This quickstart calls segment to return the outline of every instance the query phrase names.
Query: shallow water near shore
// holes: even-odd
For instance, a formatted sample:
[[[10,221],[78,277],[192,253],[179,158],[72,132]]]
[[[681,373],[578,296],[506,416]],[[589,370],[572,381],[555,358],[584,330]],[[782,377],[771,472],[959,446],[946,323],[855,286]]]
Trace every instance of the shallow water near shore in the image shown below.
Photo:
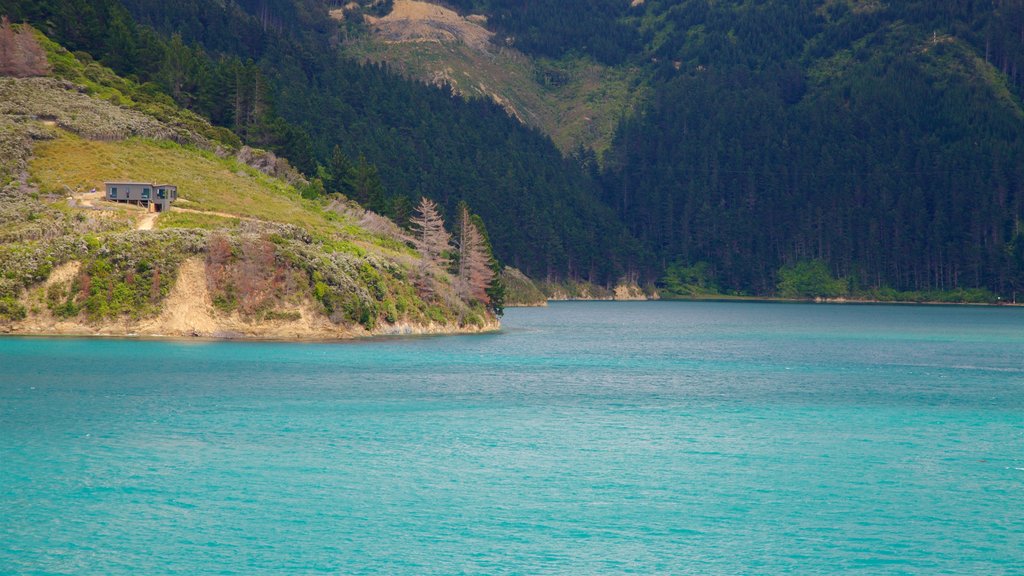
[[[500,334],[314,344],[0,338],[0,573],[365,573],[398,574],[507,573],[525,574],[948,573],[1024,573],[1024,309],[952,307],[684,302],[617,303],[589,302],[508,311]]]

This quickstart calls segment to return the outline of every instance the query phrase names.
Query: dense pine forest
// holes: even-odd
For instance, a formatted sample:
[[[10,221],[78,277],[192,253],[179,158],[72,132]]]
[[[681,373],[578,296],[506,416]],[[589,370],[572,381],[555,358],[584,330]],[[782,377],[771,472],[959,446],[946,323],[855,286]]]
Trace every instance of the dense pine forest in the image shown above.
[[[650,72],[657,91],[642,114],[623,122],[605,171],[606,196],[635,234],[667,264],[694,265],[705,262],[714,283],[727,289],[769,294],[778,283],[778,269],[812,259],[825,262],[834,276],[846,278],[854,291],[885,286],[907,291],[984,287],[1008,295],[1024,286],[1024,229],[1024,114],[1020,104],[1024,30],[1022,2],[679,2],[648,2],[649,20],[664,41],[651,47]]]
[[[463,11],[487,14],[490,27],[499,33],[498,41],[528,53],[554,58],[559,58],[569,54],[585,55],[605,64],[621,64],[632,60],[644,48],[639,28],[627,21],[628,16],[642,12],[624,0],[569,0],[530,2],[519,0],[453,0],[445,3]]]
[[[496,43],[545,59],[583,59],[640,70],[644,104],[620,123],[611,148],[601,159],[586,149],[564,158],[545,135],[520,125],[492,102],[453,97],[450,91],[405,80],[384,67],[360,64],[344,57],[345,27],[327,18],[329,0],[259,0],[160,2],[150,0],[0,0],[0,13],[35,24],[68,47],[82,52],[257,144],[284,154],[311,179],[310,196],[341,192],[402,222],[421,195],[435,199],[453,222],[460,201],[484,218],[497,256],[537,278],[587,280],[606,285],[626,276],[686,293],[706,291],[746,294],[845,295],[985,289],[1009,299],[1024,288],[1024,0],[949,2],[854,0],[749,1],[729,0],[564,1],[454,0],[445,3],[464,12],[486,13]],[[792,290],[794,274],[820,275],[819,288]]]

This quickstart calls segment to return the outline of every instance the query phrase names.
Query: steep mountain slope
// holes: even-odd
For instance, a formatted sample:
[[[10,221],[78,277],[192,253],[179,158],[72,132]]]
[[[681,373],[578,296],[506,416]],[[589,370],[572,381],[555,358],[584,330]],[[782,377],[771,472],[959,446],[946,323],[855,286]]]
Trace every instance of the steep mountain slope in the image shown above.
[[[23,333],[121,334],[230,337],[335,338],[373,334],[474,331],[497,326],[481,302],[461,300],[447,271],[425,264],[393,223],[340,200],[305,200],[291,183],[267,173],[298,176],[266,153],[215,141],[174,121],[176,117],[237,142],[202,121],[165,103],[132,100],[130,95],[145,96],[139,87],[44,40],[57,77],[0,78],[0,121],[4,126],[4,186],[0,203],[0,329]],[[169,212],[152,214],[139,207],[103,200],[103,181],[173,182],[180,196]],[[75,78],[91,78],[87,86],[69,81]]]
[[[565,154],[582,147],[601,153],[607,148],[618,121],[633,109],[640,97],[636,67],[611,67],[586,58],[534,59],[495,39],[495,33],[486,28],[486,18],[478,15],[463,16],[443,6],[419,0],[396,0],[392,11],[383,17],[365,16],[366,26],[353,26],[343,50],[354,57],[387,64],[404,75],[440,86],[446,84],[461,96],[491,98],[519,120],[548,134]],[[346,17],[342,8],[331,13],[344,22]],[[362,16],[354,10],[347,17],[351,20]]]

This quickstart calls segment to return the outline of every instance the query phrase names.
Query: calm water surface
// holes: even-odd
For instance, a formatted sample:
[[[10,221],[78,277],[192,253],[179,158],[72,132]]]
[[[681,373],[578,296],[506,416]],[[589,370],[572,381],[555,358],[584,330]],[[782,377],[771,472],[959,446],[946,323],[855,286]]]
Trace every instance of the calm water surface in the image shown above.
[[[120,340],[0,338],[0,573],[143,574],[195,573],[562,574],[833,574],[1024,574],[1024,309],[665,302],[661,303],[572,303],[508,311],[502,334],[333,344],[176,343]]]

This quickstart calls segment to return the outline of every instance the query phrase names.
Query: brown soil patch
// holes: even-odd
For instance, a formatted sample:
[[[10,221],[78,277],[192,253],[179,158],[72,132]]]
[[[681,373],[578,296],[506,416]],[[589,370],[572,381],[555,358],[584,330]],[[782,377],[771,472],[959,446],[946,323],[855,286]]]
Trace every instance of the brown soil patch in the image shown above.
[[[423,1],[415,0],[396,0],[392,12],[383,18],[366,17],[367,21],[386,42],[461,42],[479,51],[488,51],[492,34],[481,25],[479,18],[464,18],[453,10]]]
[[[61,265],[52,271],[49,277],[44,283],[44,289],[48,289],[52,285],[64,283],[70,283],[79,272],[81,268],[81,263],[77,261],[73,261]]]
[[[648,300],[650,299],[638,285],[634,283],[620,283],[614,287],[614,300]]]
[[[184,336],[213,333],[219,327],[213,316],[213,305],[207,288],[205,264],[201,259],[193,258],[183,262],[179,268],[178,275],[170,294],[167,298],[160,316],[143,327],[144,332]]]
[[[146,212],[142,217],[137,224],[137,230],[152,230],[156,219],[158,214],[154,212]]]

